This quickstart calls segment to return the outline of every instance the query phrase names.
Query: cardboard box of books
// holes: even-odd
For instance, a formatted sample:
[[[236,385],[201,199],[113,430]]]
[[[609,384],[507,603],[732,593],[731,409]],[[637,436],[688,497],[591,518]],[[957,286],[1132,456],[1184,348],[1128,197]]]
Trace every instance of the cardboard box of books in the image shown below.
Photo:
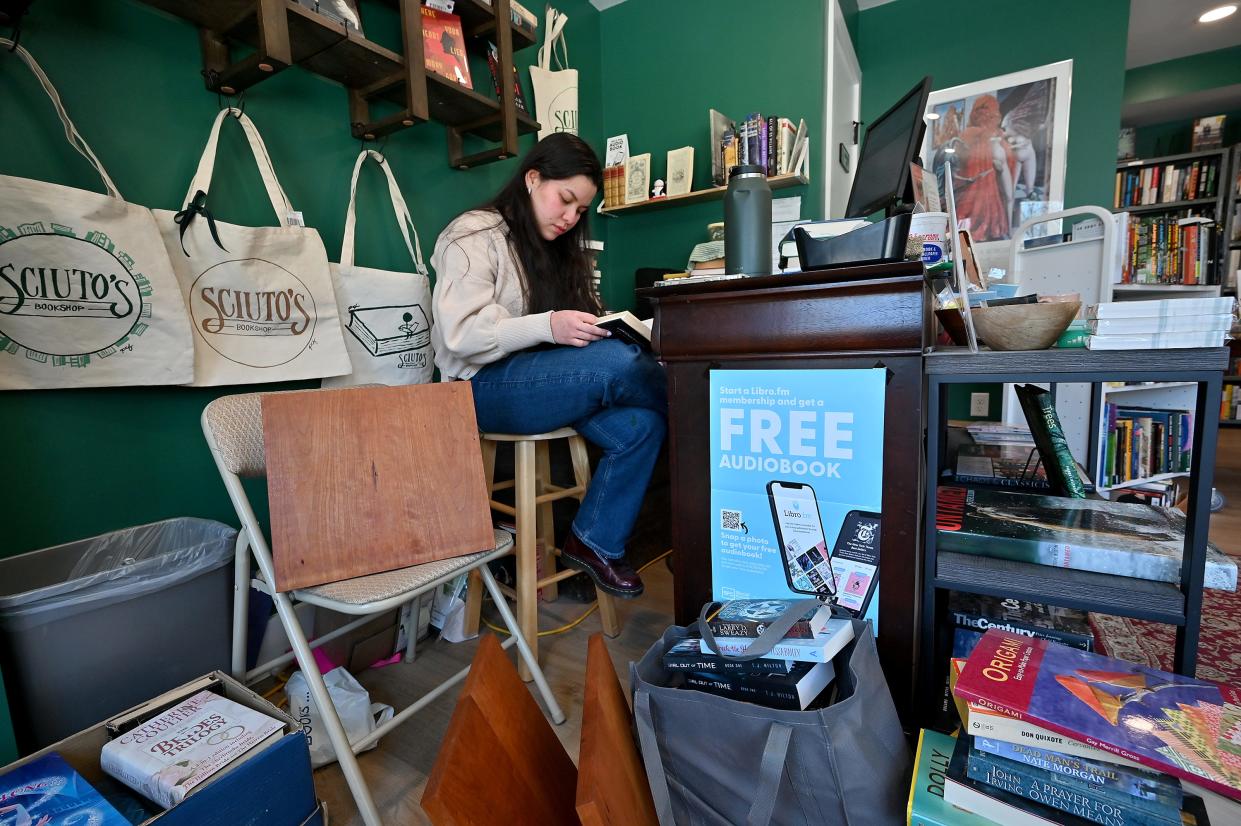
[[[0,770],[0,800],[7,805],[25,805],[37,823],[41,808],[54,807],[68,818],[75,808],[101,812],[99,823],[136,823],[163,826],[297,826],[326,823],[326,814],[315,797],[306,738],[297,721],[222,672],[213,672],[65,739]],[[73,796],[59,792],[31,797],[22,791],[53,776],[55,789],[73,789]]]

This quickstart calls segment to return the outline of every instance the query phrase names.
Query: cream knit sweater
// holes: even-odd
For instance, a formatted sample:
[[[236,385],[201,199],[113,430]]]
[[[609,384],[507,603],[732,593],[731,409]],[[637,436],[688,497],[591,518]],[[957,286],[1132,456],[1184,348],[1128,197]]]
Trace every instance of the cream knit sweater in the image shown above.
[[[486,211],[470,211],[456,218],[439,236],[430,262],[437,276],[432,301],[433,319],[432,338],[436,364],[443,380],[469,379],[482,367],[513,353],[539,344],[553,342],[550,311],[532,315],[526,314],[522,275],[516,257],[510,253],[507,224],[497,213]]]

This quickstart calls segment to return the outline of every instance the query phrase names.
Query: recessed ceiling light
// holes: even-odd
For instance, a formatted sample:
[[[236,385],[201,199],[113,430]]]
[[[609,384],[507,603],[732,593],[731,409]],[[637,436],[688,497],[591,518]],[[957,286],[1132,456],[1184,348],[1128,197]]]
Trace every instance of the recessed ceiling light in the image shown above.
[[[940,114],[932,112],[928,112],[925,116],[925,120],[936,120],[940,118]]]
[[[1202,14],[1197,20],[1201,23],[1207,23],[1219,21],[1231,15],[1237,11],[1237,6],[1234,4],[1228,4],[1212,9]]]

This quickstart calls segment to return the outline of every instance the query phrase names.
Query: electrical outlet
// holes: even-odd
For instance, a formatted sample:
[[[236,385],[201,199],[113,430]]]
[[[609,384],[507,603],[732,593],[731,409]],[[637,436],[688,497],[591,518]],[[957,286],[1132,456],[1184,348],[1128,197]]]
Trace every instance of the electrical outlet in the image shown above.
[[[989,394],[985,393],[970,393],[970,416],[987,416],[989,413]]]

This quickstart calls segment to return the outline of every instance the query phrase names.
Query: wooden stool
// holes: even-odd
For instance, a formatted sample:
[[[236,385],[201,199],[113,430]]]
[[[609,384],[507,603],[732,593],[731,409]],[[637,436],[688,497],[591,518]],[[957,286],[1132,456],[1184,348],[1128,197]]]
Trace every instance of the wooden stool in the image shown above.
[[[483,456],[484,476],[490,493],[509,488],[514,488],[515,507],[490,499],[491,509],[515,517],[516,590],[509,594],[515,598],[517,621],[537,659],[538,634],[537,598],[540,587],[548,602],[557,598],[556,583],[579,573],[571,568],[555,573],[555,557],[561,552],[555,546],[552,502],[569,497],[583,499],[590,479],[590,469],[585,440],[571,428],[566,427],[550,432],[532,435],[480,433]],[[549,452],[550,441],[567,439],[576,483],[571,487],[558,486],[551,482]],[[471,635],[477,633],[481,611],[482,589],[479,574],[471,572],[465,618],[465,633]],[[620,629],[613,597],[596,588],[603,632],[610,637],[618,636]],[[514,479],[496,483],[494,478],[497,445],[503,441],[514,445]],[[542,541],[544,576],[538,577],[538,544]],[[531,679],[527,667],[522,662],[518,668],[524,681]]]

